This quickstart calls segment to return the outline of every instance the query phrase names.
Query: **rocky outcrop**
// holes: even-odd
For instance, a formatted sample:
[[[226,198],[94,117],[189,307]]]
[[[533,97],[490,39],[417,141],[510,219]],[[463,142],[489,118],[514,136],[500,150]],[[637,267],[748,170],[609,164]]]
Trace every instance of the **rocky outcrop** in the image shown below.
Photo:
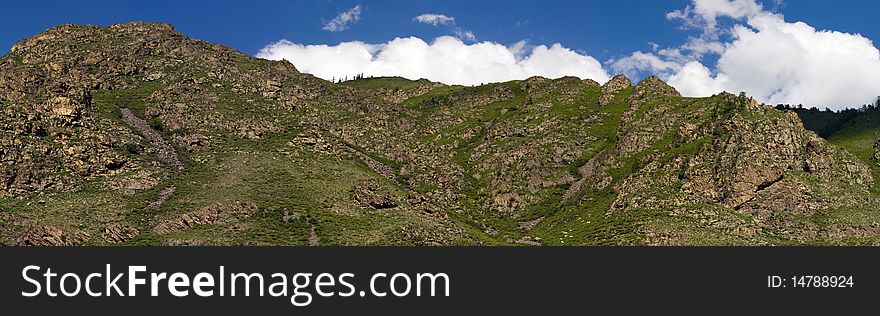
[[[390,88],[383,88],[376,92],[378,95],[388,101],[397,104],[411,98],[423,95],[435,89],[446,86],[444,84],[435,82],[428,81],[427,79],[422,79],[417,81],[418,85],[416,87],[408,89]]]
[[[345,144],[347,150],[351,153],[356,156],[365,164],[371,169],[389,180],[393,182],[397,182],[397,179],[393,169],[387,165],[365,154],[356,148],[355,148],[348,144]]]
[[[231,134],[241,138],[256,139],[282,130],[279,118],[262,113],[260,117],[232,113],[217,105],[254,103],[253,97],[272,101],[270,108],[291,109],[329,90],[319,79],[302,76],[289,62],[257,60],[227,47],[186,38],[168,24],[135,22],[107,27],[70,25],[58,26],[15,44],[9,54],[0,60],[0,130],[0,196],[22,196],[52,190],[74,190],[80,182],[109,177],[128,171],[139,170],[153,162],[144,157],[156,153],[171,169],[179,169],[182,165],[166,142],[162,142],[144,121],[162,124],[180,147],[188,151],[199,151],[216,143],[206,135]],[[107,112],[124,107],[132,108],[142,119],[123,111],[123,119],[135,126],[134,131],[106,118]],[[141,138],[138,133],[158,145],[140,152]],[[226,94],[222,100],[216,93]]]
[[[5,236],[4,240],[0,240],[0,244],[16,246],[70,246],[81,245],[85,239],[90,236],[86,233],[75,229],[34,223],[28,221],[21,226],[22,230],[12,236]]]
[[[656,77],[652,76],[640,82],[626,100],[630,107],[622,115],[617,134],[617,145],[614,151],[614,156],[627,156],[648,149],[669,134],[681,128],[686,128],[691,125],[688,121],[700,116],[707,109],[697,108],[687,111],[675,111],[683,103],[678,92],[673,88]]]
[[[105,228],[102,235],[106,242],[111,243],[117,243],[129,241],[133,239],[139,235],[139,230],[135,228],[124,224],[115,223],[110,225]]]
[[[191,229],[202,225],[219,224],[227,224],[231,221],[235,220],[237,216],[248,216],[257,210],[256,205],[245,203],[236,202],[229,204],[217,204],[194,211],[182,214],[176,217],[161,222],[153,228],[152,232],[156,234],[167,234],[172,232]]]
[[[173,195],[176,190],[176,186],[170,186],[160,191],[155,201],[151,202],[148,206],[147,209],[151,211],[155,211],[159,209],[163,204],[165,202]]]
[[[874,142],[873,147],[873,153],[872,157],[874,161],[879,162],[880,162],[880,138],[879,138]]]
[[[82,110],[82,106],[76,103],[70,98],[61,96],[57,96],[52,98],[47,101],[47,107],[48,111],[51,116],[62,117],[68,118],[72,121],[79,117]]]
[[[21,245],[46,246],[64,246],[77,244],[77,242],[69,240],[62,229],[52,226],[34,225],[31,229],[21,240]]]
[[[752,100],[727,94],[716,96],[718,107],[705,113],[707,120],[700,125],[684,124],[671,143],[698,143],[688,153],[667,162],[654,160],[655,155],[647,154],[640,163],[647,166],[643,172],[655,172],[665,176],[653,179],[647,176],[630,179],[618,188],[621,192],[617,207],[631,208],[645,206],[636,197],[644,198],[652,185],[661,187],[663,182],[681,181],[679,204],[692,199],[709,203],[719,203],[730,208],[739,209],[748,203],[753,209],[756,198],[765,194],[770,196],[761,199],[762,205],[801,210],[807,208],[803,204],[810,200],[807,189],[791,189],[788,180],[792,173],[801,172],[826,182],[842,181],[847,183],[868,184],[874,181],[868,168],[846,153],[841,151],[804,129],[800,120],[794,113],[780,111],[768,106],[757,105]],[[671,116],[658,118],[662,121],[676,122],[685,118]],[[627,135],[640,135],[640,130],[631,130]],[[665,155],[666,148],[660,148],[656,155]],[[638,151],[645,147],[635,147],[630,152]],[[662,182],[651,184],[655,179]],[[727,112],[722,116],[717,116],[722,112]]]
[[[282,83],[272,80],[266,80],[262,85],[260,89],[261,94],[265,97],[272,98],[277,97],[282,90]]]
[[[617,93],[623,90],[632,86],[631,80],[624,75],[620,74],[615,76],[610,80],[603,85],[599,96],[598,103],[600,106],[604,106],[611,102],[611,101]]]
[[[776,117],[753,120],[738,114],[714,126],[715,141],[693,159],[684,171],[684,176],[688,180],[683,189],[687,192],[692,192],[713,201],[718,201],[727,206],[737,208],[754,198],[759,192],[784,179],[790,171],[799,170],[827,180],[846,180],[858,183],[871,183],[873,179],[867,167],[847,158],[823,140],[805,130],[797,116],[792,113],[769,113],[775,111],[769,107],[763,107],[751,114],[766,117]]]
[[[639,100],[656,99],[664,96],[681,97],[681,94],[674,88],[670,86],[659,78],[655,76],[650,76],[637,84],[634,89],[634,93],[630,95],[631,101],[629,102],[635,102],[632,100]]]
[[[159,183],[159,180],[152,174],[143,170],[137,172],[129,175],[122,176],[114,181],[110,182],[104,187],[117,191],[126,196],[130,196],[143,191],[151,189]]]
[[[605,188],[611,184],[612,178],[608,173],[614,161],[606,151],[602,151],[594,156],[578,169],[581,176],[581,178],[567,189],[563,195],[563,201],[568,202],[575,202],[573,199],[578,193],[587,188],[595,190],[600,190]]]
[[[357,184],[354,189],[354,200],[364,207],[368,207],[379,210],[393,208],[397,207],[398,205],[393,195],[385,190],[382,184],[375,180],[364,181]]]

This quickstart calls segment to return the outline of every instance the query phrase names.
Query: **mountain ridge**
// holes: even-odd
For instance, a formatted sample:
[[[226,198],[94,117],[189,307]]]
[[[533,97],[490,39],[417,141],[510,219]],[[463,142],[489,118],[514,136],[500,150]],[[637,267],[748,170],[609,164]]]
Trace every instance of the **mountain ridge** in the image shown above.
[[[298,71],[290,62],[256,59],[221,45],[189,39],[167,24],[137,22],[106,27],[66,25],[53,28],[18,43],[0,61],[0,97],[5,115],[2,124],[3,181],[0,194],[0,243],[18,245],[141,244],[191,245],[266,244],[321,245],[597,245],[876,244],[880,238],[876,165],[807,131],[796,114],[761,105],[746,96],[725,93],[706,98],[686,98],[657,78],[652,76],[634,85],[623,75],[603,84],[571,77],[529,79],[468,87],[392,78],[366,78],[335,84]],[[169,157],[164,141],[179,158],[180,169]]]

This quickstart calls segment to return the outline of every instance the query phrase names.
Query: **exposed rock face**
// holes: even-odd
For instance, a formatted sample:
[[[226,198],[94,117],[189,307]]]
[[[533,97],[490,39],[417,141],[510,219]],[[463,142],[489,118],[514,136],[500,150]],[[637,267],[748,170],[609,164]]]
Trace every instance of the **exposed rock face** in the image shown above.
[[[130,196],[142,191],[151,189],[159,183],[159,180],[147,171],[141,170],[133,174],[121,178],[108,184],[106,187],[117,191],[123,195]]]
[[[722,123],[715,132],[724,138],[718,138],[706,152],[692,161],[698,167],[685,169],[685,176],[691,179],[686,185],[686,189],[710,199],[721,202],[730,207],[736,208],[755,197],[758,192],[784,179],[787,173],[792,170],[801,170],[827,180],[844,179],[860,183],[869,183],[873,181],[870,173],[865,166],[838,161],[836,151],[819,138],[805,131],[794,113],[783,114],[778,120],[765,120],[757,122],[751,122],[738,115]]]
[[[604,106],[608,104],[613,98],[616,93],[621,91],[632,86],[631,80],[624,75],[620,74],[615,76],[607,82],[602,86],[601,93],[599,97],[598,102],[600,106]]]
[[[103,232],[103,236],[107,242],[112,243],[116,243],[129,241],[133,239],[140,234],[137,228],[126,225],[116,223],[108,226]]]
[[[534,76],[522,81],[520,88],[521,90],[525,91],[531,95],[536,95],[541,93],[541,87],[546,87],[549,80],[546,78],[538,76]]]
[[[157,150],[159,159],[170,166],[176,169],[182,169],[183,165],[173,147],[166,141],[162,137],[159,133],[155,130],[145,121],[136,116],[127,108],[123,108],[121,111],[123,120],[143,135]]]
[[[24,236],[21,240],[21,245],[31,245],[38,246],[42,245],[53,246],[64,246],[77,244],[67,238],[62,230],[59,228],[51,226],[43,226],[39,225],[33,227],[30,233]]]
[[[873,155],[872,157],[875,161],[880,162],[880,138],[879,138],[874,142],[873,149]]]
[[[679,92],[656,77],[652,76],[640,82],[626,100],[630,107],[624,113],[621,118],[620,128],[618,130],[618,145],[613,152],[618,156],[624,156],[647,149],[670,132],[688,125],[686,115],[697,116],[706,109],[695,109],[689,113],[681,113],[674,110],[681,105],[673,98],[680,97]]]
[[[639,170],[615,186],[617,195],[611,209],[626,213],[635,210],[664,210],[670,217],[667,221],[697,221],[700,226],[727,232],[724,239],[734,244],[753,244],[770,235],[797,242],[806,242],[839,238],[869,238],[877,228],[872,223],[844,224],[844,228],[804,219],[813,216],[827,216],[829,209],[870,209],[876,207],[877,201],[868,190],[875,180],[869,168],[847,151],[829,144],[804,128],[795,113],[778,111],[769,106],[761,105],[746,97],[723,93],[702,104],[712,104],[699,110],[693,109],[688,104],[666,105],[655,98],[649,99],[647,113],[666,108],[654,115],[661,121],[639,119],[644,116],[624,114],[621,128],[626,129],[618,146],[646,143],[650,146],[632,146],[617,153],[632,160],[638,159],[635,165]],[[651,244],[698,244],[700,239],[680,230],[682,226],[667,222],[647,229],[645,241]],[[672,232],[657,228],[665,225],[680,227]],[[639,107],[638,99],[631,98],[633,107]],[[682,106],[688,107],[688,111],[675,111]],[[667,126],[659,123],[664,121],[673,122]],[[628,143],[627,138],[637,139]]]
[[[756,106],[753,101],[728,94],[717,95],[729,114],[699,127],[686,122],[673,141],[702,140],[703,144],[693,149],[693,154],[675,159],[664,165],[648,160],[648,168],[662,169],[664,174],[674,174],[683,184],[681,188],[686,197],[697,197],[705,201],[737,209],[763,195],[761,206],[782,210],[789,209],[803,213],[820,207],[813,205],[808,207],[810,199],[807,188],[792,189],[792,183],[787,179],[794,172],[803,172],[823,181],[841,181],[861,184],[872,183],[874,179],[866,166],[856,162],[852,157],[805,130],[796,114],[789,112],[781,113],[768,106]],[[632,181],[622,187],[618,207],[641,207],[634,199],[624,202],[630,194],[641,196],[638,192],[651,185],[647,182]],[[675,122],[681,119],[673,116],[663,118]],[[651,134],[632,131],[632,135],[646,135]],[[626,152],[638,151],[640,147]]]
[[[446,86],[443,84],[429,81],[426,79],[417,80],[418,85],[415,87],[406,89],[394,88],[382,88],[375,92],[378,96],[390,102],[397,104],[411,98],[423,95],[435,89]]]
[[[6,236],[2,243],[17,246],[72,246],[82,244],[83,240],[89,236],[83,232],[73,229],[63,229],[56,226],[44,225],[33,223],[28,223],[24,225],[25,229],[19,233],[12,236]]]
[[[81,107],[75,105],[73,101],[69,98],[61,96],[50,98],[47,103],[47,107],[49,111],[52,116],[61,116],[65,117],[76,118],[81,110]]]
[[[380,184],[375,181],[364,181],[355,186],[354,191],[354,199],[363,206],[381,210],[381,209],[396,208],[398,205],[393,196],[389,192],[385,192]]]
[[[106,176],[117,174],[124,166],[128,159],[117,152],[114,147],[127,140],[131,135],[125,132],[114,133],[117,129],[106,125],[90,116],[86,111],[92,107],[90,95],[84,88],[75,86],[80,83],[65,83],[66,79],[44,78],[43,68],[28,68],[19,72],[6,63],[0,70],[0,128],[0,196],[14,196],[27,195],[49,189],[62,191],[72,189],[71,178]],[[99,129],[106,126],[106,130]]]
[[[588,187],[595,190],[600,190],[605,188],[610,185],[613,179],[608,173],[613,163],[613,158],[609,156],[607,152],[603,151],[594,156],[578,169],[582,177],[567,189],[563,196],[563,201],[573,202],[574,195]]]
[[[600,84],[596,81],[592,79],[583,79],[582,82],[590,86],[600,86]]]
[[[655,76],[650,76],[640,82],[635,86],[634,93],[631,97],[637,100],[655,99],[663,96],[680,97],[681,95],[676,89],[670,86],[657,77]]]
[[[108,27],[65,25],[53,28],[15,44],[0,66],[0,102],[3,113],[0,117],[0,152],[5,152],[0,161],[0,196],[24,196],[49,190],[72,190],[81,182],[141,169],[152,162],[125,150],[140,147],[145,139],[155,141],[161,139],[156,132],[150,132],[146,121],[162,123],[189,150],[199,149],[206,143],[196,135],[219,131],[243,138],[254,139],[281,129],[278,118],[249,118],[219,111],[216,105],[222,102],[239,102],[237,95],[257,94],[277,102],[274,106],[289,108],[319,94],[318,90],[323,90],[318,81],[302,77],[289,62],[264,61],[274,66],[271,74],[260,71],[241,72],[243,60],[250,57],[225,47],[186,38],[167,24],[135,22]],[[124,110],[122,118],[136,124],[137,131],[108,120],[93,98],[96,94],[108,108],[134,106],[136,115]],[[145,150],[159,156],[173,169],[182,167],[171,147],[163,145]],[[221,99],[216,95],[217,91],[229,91],[237,94]],[[120,99],[107,98],[109,94]]]
[[[158,196],[156,200],[152,202],[148,205],[147,209],[153,211],[157,210],[161,207],[163,203],[170,199],[176,190],[176,186],[170,186],[160,191]]]
[[[245,204],[238,202],[228,204],[218,204],[204,208],[199,210],[186,213],[171,219],[165,220],[153,228],[153,233],[158,234],[165,234],[178,231],[191,229],[202,225],[217,224],[226,224],[237,219],[237,217],[248,216],[257,210],[256,205],[250,204]]]
[[[272,80],[266,80],[261,88],[261,94],[265,97],[273,98],[277,97],[278,93],[282,91],[282,85],[280,82]]]

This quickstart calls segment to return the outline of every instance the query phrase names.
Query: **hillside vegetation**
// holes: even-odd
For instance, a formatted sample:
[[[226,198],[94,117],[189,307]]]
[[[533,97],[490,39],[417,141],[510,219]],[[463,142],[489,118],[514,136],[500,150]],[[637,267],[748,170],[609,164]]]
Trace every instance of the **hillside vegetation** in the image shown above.
[[[335,84],[300,72],[289,62],[257,59],[225,47],[187,38],[166,24],[132,23],[107,27],[66,25],[53,28],[16,44],[0,63],[0,244],[13,245],[696,245],[880,244],[878,165],[872,154],[877,133],[852,120],[826,141],[807,129],[795,113],[756,103],[747,96],[724,93],[707,98],[686,98],[654,76],[633,85],[624,75],[603,84],[571,77],[530,79],[468,87],[399,78],[365,78]]]

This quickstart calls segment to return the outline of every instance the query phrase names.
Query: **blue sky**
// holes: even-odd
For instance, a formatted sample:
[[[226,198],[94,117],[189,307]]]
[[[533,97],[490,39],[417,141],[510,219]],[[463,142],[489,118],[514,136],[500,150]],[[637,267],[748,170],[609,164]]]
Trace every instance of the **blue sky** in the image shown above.
[[[667,17],[668,12],[701,5],[699,0],[650,1],[646,0],[596,1],[355,1],[349,0],[283,1],[114,1],[20,1],[5,3],[0,18],[0,50],[7,52],[12,44],[52,26],[67,23],[106,25],[132,21],[159,21],[171,23],[181,32],[191,37],[224,44],[253,55],[268,45],[284,39],[296,44],[335,44],[356,41],[380,45],[398,37],[416,37],[430,44],[437,36],[454,35],[456,30],[471,31],[476,41],[461,38],[465,45],[486,41],[508,46],[524,40],[531,46],[559,43],[565,48],[598,61],[608,75],[625,69],[631,76],[640,77],[657,72],[665,79],[678,75],[688,61],[697,60],[709,70],[709,77],[699,79],[703,83],[683,82],[681,87],[698,86],[685,89],[701,94],[715,87],[753,89],[768,101],[798,102],[798,97],[782,96],[777,89],[786,82],[767,87],[752,88],[747,84],[730,84],[717,75],[727,73],[715,63],[725,55],[719,51],[672,61],[658,53],[659,49],[680,47],[692,38],[705,36],[707,29],[699,27],[684,28],[685,20]],[[803,21],[817,30],[832,30],[850,34],[860,34],[868,39],[880,39],[877,14],[880,10],[880,2],[851,0],[833,1],[792,0],[782,1],[757,1],[764,12],[782,14],[785,22]],[[643,52],[677,64],[670,67],[642,66],[614,66],[611,62],[628,59],[635,52]],[[359,19],[343,30],[334,32],[323,30],[325,25],[340,13],[359,7]],[[427,13],[441,14],[456,19],[454,24],[436,26],[414,22],[414,17]],[[750,16],[719,18],[719,23],[726,28],[737,24],[749,26]],[[730,45],[730,32],[722,30],[713,41]],[[817,105],[827,105],[838,101],[818,98]],[[858,103],[852,99],[839,102]],[[649,43],[657,43],[656,49]],[[747,2],[756,0],[733,0]],[[727,0],[705,0],[711,2]]]
[[[396,37],[412,36],[430,38],[449,33],[445,30],[413,23],[412,18],[422,13],[433,12],[454,16],[459,24],[473,31],[478,39],[511,44],[523,39],[538,43],[562,43],[567,47],[586,52],[601,60],[627,54],[633,51],[649,49],[648,41],[664,45],[675,45],[683,41],[691,32],[678,31],[679,23],[665,19],[666,12],[684,8],[689,0],[648,1],[642,0],[596,1],[285,1],[268,1],[254,0],[241,3],[230,1],[18,1],[5,3],[0,18],[0,51],[7,52],[14,43],[55,25],[70,23],[104,25],[133,21],[167,21],[188,36],[227,45],[252,55],[268,43],[284,38],[304,44],[333,44],[343,41],[383,42]],[[859,0],[820,1],[816,0],[786,1],[781,10],[789,20],[803,20],[818,28],[860,33],[871,39],[880,38],[879,18],[880,2]],[[360,22],[343,32],[323,32],[321,23],[358,4],[364,7]],[[774,1],[759,1],[772,9]]]

